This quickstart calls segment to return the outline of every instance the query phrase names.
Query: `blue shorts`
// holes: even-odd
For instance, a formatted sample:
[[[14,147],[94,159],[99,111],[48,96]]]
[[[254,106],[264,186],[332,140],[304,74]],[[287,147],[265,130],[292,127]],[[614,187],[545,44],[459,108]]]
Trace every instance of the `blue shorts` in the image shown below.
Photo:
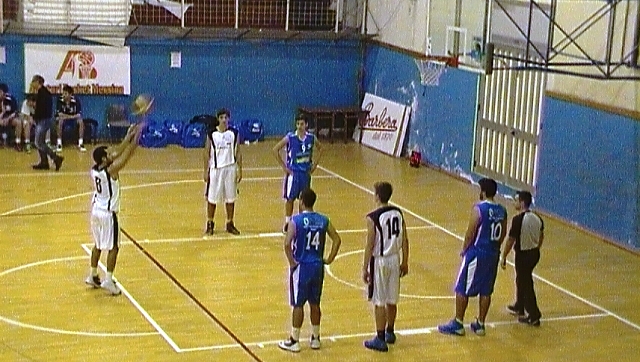
[[[306,263],[304,264],[299,264],[290,271],[290,305],[294,307],[302,307],[307,302],[319,306],[323,287],[324,271],[324,263]]]
[[[287,174],[284,179],[283,196],[286,200],[293,200],[298,199],[301,192],[302,191],[310,186],[311,182],[311,175],[307,172],[294,172],[291,174]]]
[[[493,292],[496,278],[499,261],[499,253],[495,253],[479,252],[472,248],[468,250],[464,257],[457,279],[455,289],[455,293],[469,297],[482,296],[491,296]]]

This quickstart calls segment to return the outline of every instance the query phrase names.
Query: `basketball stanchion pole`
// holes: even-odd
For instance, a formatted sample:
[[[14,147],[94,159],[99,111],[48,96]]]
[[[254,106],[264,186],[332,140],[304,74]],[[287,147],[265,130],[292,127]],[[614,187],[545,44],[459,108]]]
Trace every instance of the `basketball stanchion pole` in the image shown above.
[[[494,55],[495,47],[494,43],[487,43],[485,48],[484,67],[485,75],[491,75],[493,71]]]

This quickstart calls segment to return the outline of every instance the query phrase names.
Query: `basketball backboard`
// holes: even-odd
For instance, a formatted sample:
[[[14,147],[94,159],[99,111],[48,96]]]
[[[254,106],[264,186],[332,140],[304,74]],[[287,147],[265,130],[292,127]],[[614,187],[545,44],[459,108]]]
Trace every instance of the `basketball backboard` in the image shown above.
[[[452,1],[430,0],[428,4],[429,8],[427,39],[425,39],[427,52],[432,55],[440,55],[459,56],[460,65],[482,69],[482,52],[484,48],[486,12],[486,1],[468,1],[456,0]]]
[[[485,1],[439,0],[428,0],[429,15],[427,20],[426,53],[434,55],[459,55],[461,66],[483,69],[485,65],[485,52],[489,42],[500,52],[493,54],[499,58],[509,54],[508,59],[497,59],[497,63],[491,62],[494,69],[507,69],[496,64],[506,64],[506,60],[518,60],[518,69],[533,69],[593,78],[610,79],[640,79],[640,72],[633,70],[638,68],[640,33],[640,1],[624,0],[563,1],[555,0],[489,0]]]

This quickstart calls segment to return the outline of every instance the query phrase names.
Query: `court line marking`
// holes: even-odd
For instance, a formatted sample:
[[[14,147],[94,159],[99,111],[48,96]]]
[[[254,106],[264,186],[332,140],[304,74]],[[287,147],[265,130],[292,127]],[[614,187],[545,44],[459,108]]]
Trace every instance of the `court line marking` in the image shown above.
[[[156,170],[151,169],[129,170],[124,170],[119,173],[122,174],[163,174],[182,173],[203,172],[202,167],[197,169],[178,169]],[[37,176],[52,177],[79,176],[88,176],[90,172],[72,171],[67,172],[64,171],[60,172],[55,172],[36,174]],[[282,172],[282,168],[278,167],[251,167],[247,168],[243,168],[243,171],[274,171],[278,170]],[[35,175],[34,171],[30,173],[14,173],[0,174],[0,178],[25,177],[31,177]]]
[[[412,294],[400,293],[400,296],[407,298],[418,299],[432,300],[455,299],[455,295],[439,296],[416,295]],[[326,265],[325,267],[327,274],[337,281],[343,284],[356,289],[363,291],[367,289],[364,286],[355,284],[344,280],[339,278],[335,276],[331,269],[331,265]],[[341,258],[352,255],[357,254],[363,253],[364,249],[342,253],[336,256],[334,263]]]
[[[26,210],[64,201],[85,196],[90,196],[94,193],[92,192],[85,192],[52,199],[45,201],[27,205],[1,213],[0,217],[14,214]],[[125,186],[121,187],[121,190],[128,190],[151,187],[158,186],[164,186],[177,184],[194,183],[204,183],[203,179],[188,179],[186,180],[179,180],[148,183],[137,185]],[[243,178],[243,181],[252,182],[278,180],[283,180],[283,176],[281,177],[263,177]],[[313,177],[316,179],[333,178],[333,176],[327,175],[321,175]],[[83,175],[87,175],[85,172]]]
[[[162,337],[178,354],[181,350],[179,346],[173,340],[163,329],[151,316],[137,301],[128,291],[122,284],[118,282],[119,287],[123,295],[125,295],[130,302],[156,330]],[[106,266],[100,261],[98,265],[101,270],[106,273]],[[91,255],[91,249],[82,244],[83,249],[87,254]],[[115,282],[118,279],[113,278]]]
[[[534,273],[533,277],[550,286],[600,311],[608,314],[623,323],[635,329],[640,331],[640,325],[637,324],[603,307],[580,296],[573,292]],[[389,203],[399,208],[405,212],[434,227],[459,240],[465,240],[462,236],[458,235],[434,222],[394,202]],[[318,168],[367,193],[373,195],[374,192],[357,183],[346,178],[322,166],[318,166]],[[514,266],[513,262],[507,261],[509,265]]]
[[[156,258],[140,244],[137,241],[132,235],[123,228],[119,228],[120,232],[132,242],[138,250],[141,253],[150,261],[167,277],[170,279],[174,286],[178,288],[193,303],[207,316],[209,320],[213,322],[229,337],[234,340],[237,345],[256,362],[264,362],[255,352],[245,345],[244,341],[237,336],[235,332],[230,329],[227,325],[210,310],[188,289]]]
[[[597,313],[595,314],[577,315],[546,318],[542,318],[541,322],[567,321],[588,319],[593,318],[601,318],[610,316],[606,313]],[[239,348],[238,344],[224,344],[217,345],[187,348],[181,349],[181,353],[213,350]],[[437,331],[437,326],[421,328],[397,330],[394,332],[402,336],[429,334]],[[371,332],[338,335],[324,336],[321,338],[335,342],[338,340],[345,339],[368,337],[373,336],[375,332]],[[246,346],[263,348],[268,345],[275,345],[282,341],[283,340],[276,340],[246,343]],[[502,321],[487,323],[486,326],[493,328],[501,326],[522,324],[515,320],[509,321]],[[534,328],[527,325],[526,328]]]
[[[44,332],[68,335],[74,335],[96,337],[127,337],[150,336],[157,336],[158,332],[133,332],[127,333],[115,332],[111,333],[107,332],[89,332],[73,331],[55,328],[51,328],[17,321],[0,315],[0,320],[6,323],[19,327],[36,330]],[[67,257],[43,260],[25,264],[12,268],[0,272],[0,277],[22,270],[33,267],[53,263],[72,261],[83,259],[84,260],[89,258],[86,256],[75,256],[73,257]]]
[[[270,233],[244,234],[235,236],[226,233],[219,236],[207,236],[195,237],[177,238],[155,239],[143,239],[137,241],[141,244],[166,243],[176,243],[200,241],[236,240],[249,239],[272,238],[283,238],[284,234],[281,232],[272,232]],[[435,227],[428,225],[424,225],[420,226],[412,226],[406,228],[409,230],[421,230],[434,229]],[[359,233],[366,232],[366,229],[349,229],[345,230],[338,230],[339,233],[347,234],[348,233]],[[133,243],[129,241],[123,240],[120,245],[133,245]],[[92,242],[84,245],[93,246]]]

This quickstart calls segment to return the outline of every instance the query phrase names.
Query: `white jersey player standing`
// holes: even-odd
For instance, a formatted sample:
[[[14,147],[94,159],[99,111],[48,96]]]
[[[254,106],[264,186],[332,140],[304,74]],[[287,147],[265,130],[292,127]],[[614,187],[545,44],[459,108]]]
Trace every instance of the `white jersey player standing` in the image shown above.
[[[374,311],[376,330],[376,337],[364,342],[364,346],[369,349],[384,352],[388,351],[388,345],[396,342],[396,336],[394,332],[400,288],[400,278],[408,274],[409,247],[405,221],[401,209],[388,203],[394,188],[387,182],[379,182],[374,185],[374,193],[377,208],[366,216],[367,228],[367,239],[362,268],[363,281],[369,285],[368,297],[374,306]]]
[[[237,130],[229,128],[230,111],[226,109],[220,109],[217,113],[218,124],[207,137],[204,152],[204,171],[203,178],[206,184],[205,196],[207,201],[207,214],[206,235],[214,235],[214,219],[217,205],[224,203],[226,212],[226,231],[234,235],[240,234],[234,223],[235,204],[238,190],[238,184],[242,178],[242,156],[239,146]]]
[[[115,284],[112,277],[116,264],[119,247],[119,228],[117,215],[120,208],[120,190],[119,171],[127,164],[137,147],[143,125],[133,125],[129,129],[122,143],[115,147],[111,148],[104,146],[97,147],[93,152],[93,158],[95,163],[90,172],[94,190],[91,214],[91,230],[95,243],[91,255],[91,268],[90,273],[85,282],[95,288],[101,287],[113,295],[120,295],[120,290]],[[107,262],[107,271],[105,279],[101,282],[97,269],[101,254],[104,250],[108,251]]]

